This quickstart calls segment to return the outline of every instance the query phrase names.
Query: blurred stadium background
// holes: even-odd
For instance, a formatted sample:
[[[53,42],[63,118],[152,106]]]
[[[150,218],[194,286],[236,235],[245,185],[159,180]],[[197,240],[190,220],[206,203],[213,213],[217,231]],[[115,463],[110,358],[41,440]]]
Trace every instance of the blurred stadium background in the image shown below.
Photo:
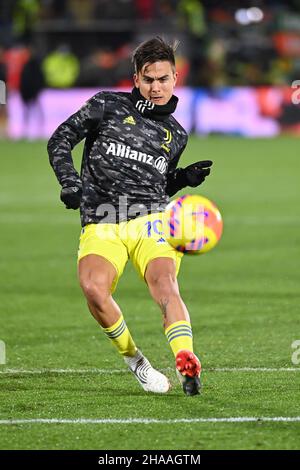
[[[181,104],[178,117],[187,130],[201,135],[226,134],[256,137],[272,137],[284,132],[300,134],[300,108],[292,104],[292,83],[300,77],[300,0],[281,1],[277,0],[234,0],[223,2],[212,0],[6,0],[0,4],[0,79],[7,84],[7,117],[1,112],[1,134],[13,139],[48,137],[57,125],[100,88],[132,87],[131,53],[140,42],[158,33],[171,41],[177,38],[180,42],[177,55]]]
[[[295,350],[299,336],[299,168],[300,107],[294,82],[300,78],[300,1],[256,0],[243,1],[191,0],[6,0],[0,2],[0,78],[6,85],[6,105],[0,104],[0,203],[1,207],[0,308],[1,312],[0,339],[6,344],[6,363],[0,364],[0,449],[299,449],[300,393],[300,351]],[[177,118],[192,135],[182,159],[182,166],[200,159],[214,159],[213,172],[202,187],[189,191],[203,194],[216,202],[224,217],[225,229],[220,245],[211,253],[202,257],[184,259],[180,275],[181,290],[192,316],[196,351],[203,361],[203,393],[193,401],[183,395],[173,371],[173,359],[160,326],[160,314],[130,264],[120,282],[116,297],[138,344],[149,358],[169,375],[174,389],[166,396],[148,396],[140,389],[101,334],[88,312],[76,278],[76,253],[80,228],[78,213],[65,210],[59,199],[59,188],[48,162],[45,141],[58,125],[99,89],[130,89],[132,85],[131,53],[140,42],[157,34],[169,40],[180,39],[177,55],[180,82],[176,92],[180,98]],[[79,418],[125,420],[121,423],[80,424]],[[57,419],[57,425],[49,421],[7,425],[13,419]],[[74,162],[79,169],[82,149],[81,144],[74,150]],[[157,424],[133,424],[132,419],[155,419]],[[60,421],[69,418],[70,425]]]

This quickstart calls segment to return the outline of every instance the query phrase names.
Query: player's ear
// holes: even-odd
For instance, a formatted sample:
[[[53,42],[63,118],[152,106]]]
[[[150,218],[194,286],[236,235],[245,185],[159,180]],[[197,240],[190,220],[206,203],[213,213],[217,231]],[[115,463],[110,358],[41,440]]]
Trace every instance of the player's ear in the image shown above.
[[[176,70],[173,75],[174,77],[174,86],[176,86],[178,76],[178,72]]]
[[[137,74],[135,73],[133,76],[134,84],[136,88],[139,88],[139,79]]]

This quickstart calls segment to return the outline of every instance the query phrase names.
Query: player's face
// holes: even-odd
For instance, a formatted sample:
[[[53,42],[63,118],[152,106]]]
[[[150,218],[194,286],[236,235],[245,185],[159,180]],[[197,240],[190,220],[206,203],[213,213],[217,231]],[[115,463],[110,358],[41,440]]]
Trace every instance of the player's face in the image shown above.
[[[177,74],[169,61],[159,61],[151,64],[148,63],[144,65],[141,71],[134,75],[134,82],[143,97],[157,105],[163,105],[167,103],[173,95],[173,91],[177,80]]]

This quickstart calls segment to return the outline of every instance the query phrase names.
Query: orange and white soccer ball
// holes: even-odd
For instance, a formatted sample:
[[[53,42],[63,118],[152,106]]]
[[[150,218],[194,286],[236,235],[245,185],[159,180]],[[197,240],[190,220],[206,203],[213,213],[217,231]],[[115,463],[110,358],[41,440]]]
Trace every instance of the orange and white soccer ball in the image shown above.
[[[178,251],[190,254],[202,254],[207,252],[216,246],[221,237],[223,229],[223,223],[221,214],[216,205],[208,199],[199,195],[184,195],[170,202],[165,211],[163,217],[163,229],[165,238],[168,243]]]

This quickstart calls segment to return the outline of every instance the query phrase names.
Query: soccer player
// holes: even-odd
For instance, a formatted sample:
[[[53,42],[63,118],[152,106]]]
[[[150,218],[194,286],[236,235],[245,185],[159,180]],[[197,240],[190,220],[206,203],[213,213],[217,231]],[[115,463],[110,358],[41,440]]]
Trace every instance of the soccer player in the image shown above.
[[[162,214],[171,196],[186,186],[196,187],[201,184],[210,172],[211,161],[201,161],[184,168],[177,168],[178,161],[187,144],[187,134],[172,115],[176,108],[178,99],[173,93],[177,78],[173,47],[156,37],[141,44],[133,53],[134,75],[134,87],[131,93],[119,92],[99,92],[85,103],[82,108],[60,125],[49,140],[48,149],[51,165],[62,188],[60,197],[67,209],[80,209],[82,227],[78,256],[79,281],[91,313],[100,325],[104,333],[115,346],[145,391],[165,393],[171,388],[167,377],[155,369],[136,346],[119,307],[112,295],[129,258],[146,283],[153,299],[161,308],[166,337],[174,354],[176,369],[186,395],[199,394],[201,365],[193,350],[192,330],[189,314],[180,294],[177,279],[182,254],[173,249],[164,239],[162,231]],[[84,138],[85,143],[80,177],[74,167],[71,152],[74,146]]]

